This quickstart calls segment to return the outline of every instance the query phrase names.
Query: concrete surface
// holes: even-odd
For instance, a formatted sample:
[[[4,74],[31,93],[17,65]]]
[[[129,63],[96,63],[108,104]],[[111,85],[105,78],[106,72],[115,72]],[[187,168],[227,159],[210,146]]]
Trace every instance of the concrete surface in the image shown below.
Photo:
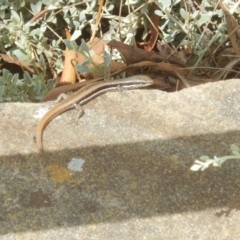
[[[63,114],[48,125],[44,133],[44,141],[45,153],[39,153],[33,140],[40,115],[53,105],[49,103],[42,104],[12,103],[0,104],[0,163],[0,239],[46,239],[117,239],[152,239],[168,240],[175,239],[240,239],[240,194],[240,161],[228,161],[220,168],[211,167],[203,172],[191,172],[190,168],[195,160],[204,155],[221,156],[230,154],[230,145],[234,143],[240,148],[240,80],[230,80],[216,83],[211,83],[174,93],[167,93],[155,90],[135,90],[125,94],[115,93],[108,93],[97,98],[84,106],[85,114],[78,122],[70,122],[76,115],[75,109]]]

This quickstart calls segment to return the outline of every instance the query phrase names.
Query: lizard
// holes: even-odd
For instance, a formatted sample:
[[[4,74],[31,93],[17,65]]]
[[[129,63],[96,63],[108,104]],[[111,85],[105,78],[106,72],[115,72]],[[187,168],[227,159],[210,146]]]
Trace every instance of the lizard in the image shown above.
[[[43,145],[43,132],[47,125],[56,117],[66,111],[73,108],[76,103],[83,105],[101,94],[110,91],[118,91],[119,89],[128,90],[142,88],[150,86],[153,84],[153,80],[149,77],[145,75],[138,75],[122,79],[108,81],[96,82],[85,86],[80,89],[72,94],[70,96],[59,103],[43,116],[38,123],[36,133],[36,142],[39,150],[44,152]]]

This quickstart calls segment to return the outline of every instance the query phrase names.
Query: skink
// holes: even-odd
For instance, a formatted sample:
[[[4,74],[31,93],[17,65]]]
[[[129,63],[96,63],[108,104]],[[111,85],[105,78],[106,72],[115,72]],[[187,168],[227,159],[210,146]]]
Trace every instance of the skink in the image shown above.
[[[56,117],[62,113],[70,109],[74,108],[74,104],[78,103],[82,105],[96,97],[101,94],[110,91],[117,91],[119,88],[124,90],[128,90],[146,87],[152,85],[154,81],[150,77],[143,75],[138,75],[127,78],[118,80],[105,81],[101,82],[96,82],[85,86],[71,95],[67,98],[59,103],[43,116],[40,120],[37,127],[36,136],[36,142],[39,150],[43,152],[43,144],[42,140],[43,136],[43,132],[45,128],[49,123],[51,121]]]

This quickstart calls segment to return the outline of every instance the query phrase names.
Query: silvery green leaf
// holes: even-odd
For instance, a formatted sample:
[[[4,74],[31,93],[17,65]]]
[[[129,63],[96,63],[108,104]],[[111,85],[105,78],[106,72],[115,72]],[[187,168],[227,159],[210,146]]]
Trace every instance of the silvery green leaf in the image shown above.
[[[4,98],[4,102],[10,102],[12,99],[13,98],[9,96]]]
[[[6,77],[8,73],[8,69],[7,71],[4,67],[2,71],[3,79],[7,80],[6,79]]]
[[[52,23],[56,23],[56,19],[55,14],[54,16],[53,14],[49,16],[46,20],[48,22]]]
[[[170,10],[171,4],[172,6],[172,1],[170,0],[161,0],[161,3],[163,10],[167,10],[165,9]]]
[[[20,17],[16,12],[12,10],[11,13],[11,18],[14,23],[19,24],[21,21]]]
[[[28,63],[30,62],[29,58],[25,52],[24,52],[20,49],[12,49],[10,52],[11,54],[16,56],[19,60],[20,61],[24,61]]]
[[[76,20],[73,20],[73,25],[77,28],[79,28],[80,24],[80,22]],[[82,29],[81,26],[80,29]]]
[[[68,7],[68,10],[71,16],[74,16],[72,15],[76,13],[76,8],[73,4],[71,7]]]
[[[57,9],[57,6],[51,4],[51,5],[48,6],[48,8],[49,10],[53,10]]]
[[[110,12],[114,9],[114,4],[111,4],[107,5],[107,11]]]
[[[87,66],[83,64],[81,65],[76,65],[75,68],[78,72],[83,73],[89,73],[89,70]]]
[[[140,0],[128,0],[126,3],[126,5],[134,5],[140,2],[138,1]]]
[[[69,41],[71,40],[64,39],[63,41],[68,49],[71,50],[77,51],[75,50],[77,50],[77,46],[75,42],[73,41]]]
[[[209,21],[210,19],[210,18],[209,14],[200,14],[197,19],[198,25],[200,26],[205,23]]]
[[[46,65],[43,55],[40,55],[39,62],[45,73],[46,69]]]
[[[92,9],[96,6],[97,2],[96,0],[95,1],[91,1],[90,6]]]
[[[108,67],[110,65],[112,58],[112,56],[111,55],[104,52],[104,65]]]
[[[160,10],[155,10],[155,14],[162,17],[163,16],[166,14],[162,14],[164,13]]]
[[[5,10],[0,10],[0,18],[3,19],[5,18]]]
[[[180,14],[182,17],[182,18],[186,19],[188,14],[185,10],[186,9],[182,8],[180,10]]]
[[[69,25],[71,25],[71,19],[67,16],[68,17],[65,16],[64,18],[65,22]]]
[[[191,18],[194,19],[199,15],[199,10],[196,11],[191,14]]]
[[[231,145],[231,150],[234,151],[239,151],[239,148],[234,144]]]
[[[0,5],[0,10],[4,10],[8,8],[8,6],[4,5]],[[2,2],[1,4],[3,4]]]
[[[126,35],[127,38],[133,38],[135,35],[136,34],[132,32],[128,32]]]
[[[214,156],[214,160],[212,160],[213,164],[216,163],[216,166],[221,166],[222,163],[226,161],[227,160],[223,158],[225,157],[218,157]]]
[[[42,1],[38,1],[35,5],[35,7],[37,11],[37,13],[41,11],[42,7]]]
[[[233,154],[237,156],[240,156],[239,151],[232,151]]]
[[[0,86],[0,102],[4,101],[3,100],[4,93],[5,89],[5,86]]]
[[[143,5],[140,10],[140,14],[141,13],[149,15],[149,11],[150,9],[148,4],[144,5]]]
[[[175,38],[175,36],[179,33],[177,31],[173,31],[171,32],[169,33],[171,34],[166,34],[165,37],[165,39],[164,39],[167,43],[172,42]]]
[[[24,87],[28,86],[25,84],[25,86],[23,81],[18,79],[18,75],[17,77],[14,76],[18,74],[14,74],[12,81],[13,84],[17,86],[17,88],[21,90],[25,88]]]
[[[40,29],[40,32],[45,33],[46,29],[47,29],[47,25],[46,24],[42,24],[39,29]]]
[[[222,162],[218,160],[218,161],[213,162],[213,166],[217,167],[221,167],[221,164],[224,162]]]
[[[223,13],[222,9],[216,9],[215,12],[216,15],[220,18],[224,16],[224,11]]]
[[[36,14],[40,12],[42,7],[42,2],[40,1],[39,0],[36,4],[30,3],[30,6],[33,13]]]
[[[172,5],[175,5],[179,3],[180,2],[182,1],[180,0],[172,0]]]
[[[12,79],[12,75],[7,69],[3,69],[2,72],[4,80],[8,83],[10,83],[11,79]]]
[[[79,49],[81,51],[79,52],[84,52],[88,53],[89,51],[88,45],[87,45],[83,39],[82,38],[82,42]]]
[[[208,160],[210,158],[207,156],[201,156],[200,159],[204,161]]]
[[[34,37],[39,35],[40,34],[40,30],[41,29],[37,28],[35,29],[34,29],[31,31],[29,35]]]
[[[38,43],[37,45],[36,52],[39,54],[37,55],[41,55],[45,50],[44,46],[40,43]]]
[[[86,16],[84,11],[81,11],[79,15],[79,21],[82,22],[86,22]]]
[[[26,71],[24,71],[24,76],[23,74],[26,85],[27,84],[31,84],[32,82],[32,78],[28,72]]]
[[[240,156],[240,154],[238,150],[237,151],[233,150],[232,153],[237,156]]]
[[[53,56],[53,52],[47,51],[45,51],[46,58],[52,58]]]
[[[238,1],[236,1],[236,3],[231,2],[233,1],[229,1],[229,3],[228,7],[230,11],[231,15],[232,14],[236,11],[237,11],[238,7],[239,9],[240,2]]]
[[[82,31],[80,30],[75,30],[73,34],[72,35],[70,40],[73,41],[77,39],[82,33]]]
[[[41,82],[39,81],[35,81],[34,83],[35,87],[34,85],[34,90],[37,96],[41,91],[41,87],[42,89]]]
[[[21,8],[25,6],[25,1],[24,0],[22,1],[17,1],[19,5],[19,8]]]
[[[55,81],[53,79],[49,79],[47,82],[47,87],[48,85],[49,89],[52,89],[54,87]]]
[[[197,171],[201,169],[202,167],[202,166],[198,164],[194,164],[190,169],[190,170],[195,171]]]

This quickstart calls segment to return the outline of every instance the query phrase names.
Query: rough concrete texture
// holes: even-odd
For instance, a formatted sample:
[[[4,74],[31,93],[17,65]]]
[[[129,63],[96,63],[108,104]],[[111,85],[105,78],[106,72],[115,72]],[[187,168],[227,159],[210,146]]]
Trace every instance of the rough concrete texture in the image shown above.
[[[53,104],[8,103],[0,105],[0,157],[0,239],[32,239],[69,239],[112,239],[130,239],[162,239],[166,240],[179,239],[240,239],[240,197],[240,161],[234,160],[228,161],[220,168],[211,167],[203,172],[191,172],[190,167],[194,161],[203,155],[214,156],[230,155],[230,145],[233,143],[240,147],[240,80],[231,80],[215,83],[211,83],[187,89],[180,92],[168,93],[155,90],[136,90],[125,93],[107,93],[95,99],[84,106],[85,115],[77,122],[69,122],[76,116],[76,110],[66,112],[49,124],[44,133],[44,141],[45,153],[39,153],[33,140],[40,115]]]

